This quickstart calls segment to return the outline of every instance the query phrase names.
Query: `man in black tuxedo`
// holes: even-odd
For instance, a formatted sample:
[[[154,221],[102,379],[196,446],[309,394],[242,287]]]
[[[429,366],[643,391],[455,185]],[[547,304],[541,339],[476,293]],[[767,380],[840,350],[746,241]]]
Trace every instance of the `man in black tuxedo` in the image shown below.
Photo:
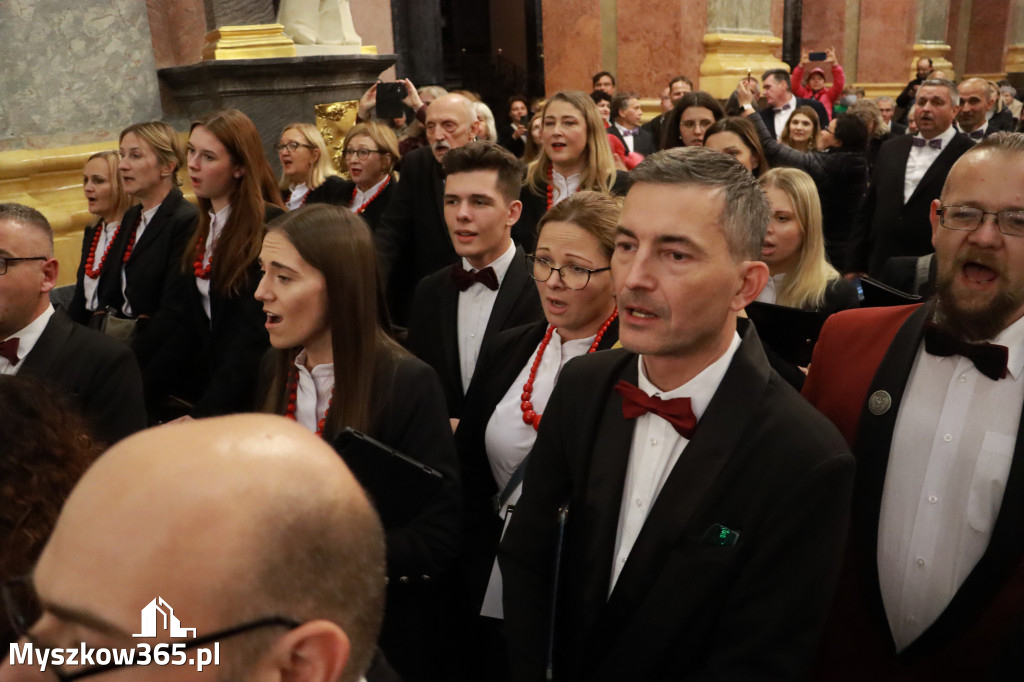
[[[683,75],[677,75],[668,84],[669,108],[664,112],[647,122],[641,127],[650,133],[656,147],[660,144],[662,127],[677,102],[687,93],[693,91],[693,83],[689,78]]]
[[[916,62],[916,77],[909,82],[897,97],[895,101],[896,106],[899,110],[896,117],[899,122],[903,123],[907,121],[907,115],[911,106],[915,103],[919,87],[926,79],[930,78],[934,70],[933,62],[931,58],[923,57]]]
[[[929,211],[932,200],[938,198],[952,164],[973,145],[970,139],[956,131],[952,124],[959,109],[959,96],[952,82],[942,79],[925,80],[919,87],[914,116],[918,129],[918,134],[900,136],[883,143],[874,165],[868,193],[855,221],[846,268],[846,272],[879,276],[888,258],[899,256],[920,256],[932,251]]]
[[[611,105],[612,124],[606,129],[608,133],[617,137],[625,146],[627,153],[635,152],[645,156],[656,151],[655,141],[650,132],[640,127],[643,111],[640,101],[633,93],[621,93],[614,96]]]
[[[99,440],[112,443],[146,426],[141,376],[133,354],[128,346],[95,331],[74,323],[63,312],[55,311],[49,301],[49,293],[56,283],[59,266],[53,255],[53,232],[46,218],[35,209],[15,203],[0,204],[0,364],[0,373],[34,375],[49,381],[74,396]]]
[[[479,124],[471,102],[461,95],[453,94],[439,97],[426,110],[426,133],[430,146],[416,149],[402,160],[401,178],[394,197],[381,219],[381,224],[374,236],[381,262],[382,278],[387,284],[389,300],[396,303],[404,302],[407,306],[391,309],[392,321],[403,326],[407,323],[413,291],[420,279],[457,260],[445,223],[442,201],[445,181],[441,162],[448,151],[462,146],[475,139],[479,131]]]
[[[998,115],[988,117],[996,102],[997,94],[993,92],[988,82],[982,78],[969,78],[960,82],[957,86],[960,102],[960,110],[957,116],[957,126],[960,131],[976,142],[993,133],[1002,131],[1013,132],[1014,122],[1012,116],[1006,108]]]
[[[762,87],[767,106],[758,112],[771,134],[777,139],[781,133],[787,121],[797,107],[802,106],[808,106],[815,110],[818,116],[821,128],[827,128],[830,118],[822,105],[818,100],[795,97],[791,88],[790,74],[785,69],[773,69],[765,72],[762,76]]]
[[[895,103],[892,97],[886,96],[879,96],[875,101],[881,115],[886,128],[886,132],[894,136],[905,134],[907,130],[907,126],[894,120],[895,107]]]
[[[536,288],[525,266],[525,253],[511,239],[511,228],[519,220],[522,204],[518,199],[523,177],[523,164],[506,150],[492,143],[474,142],[445,154],[444,165],[447,177],[444,195],[444,215],[452,245],[462,261],[443,267],[417,284],[410,318],[408,344],[411,351],[434,368],[441,379],[450,417],[456,419],[461,415],[463,400],[483,344],[502,330],[541,319],[543,314]]]
[[[854,464],[838,432],[770,368],[752,325],[738,323],[737,313],[754,300],[768,279],[767,266],[758,260],[768,220],[768,206],[753,177],[734,159],[699,146],[657,152],[636,167],[623,210],[611,266],[619,313],[622,348],[580,357],[566,366],[549,401],[527,469],[523,489],[500,550],[506,628],[513,681],[543,680],[552,603],[558,603],[553,636],[554,679],[570,681],[701,679],[799,679],[809,664],[839,571]],[[568,505],[563,542],[559,543],[560,507]],[[561,569],[554,598],[551,593],[559,544]]]

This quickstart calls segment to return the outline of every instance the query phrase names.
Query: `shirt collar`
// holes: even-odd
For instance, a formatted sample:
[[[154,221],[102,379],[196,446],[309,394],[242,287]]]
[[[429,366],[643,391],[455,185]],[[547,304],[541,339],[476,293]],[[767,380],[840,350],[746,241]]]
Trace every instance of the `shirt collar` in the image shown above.
[[[955,126],[950,125],[944,132],[932,139],[938,139],[942,140],[942,150],[945,150],[948,144],[958,132]],[[920,138],[924,139],[920,133],[916,133],[914,137]],[[929,148],[927,144],[926,146],[919,149]]]
[[[25,359],[38,341],[55,311],[52,305],[48,304],[45,310],[31,322],[22,329],[7,338],[18,338],[18,353],[19,363]]]
[[[491,267],[494,271],[500,285],[504,278],[514,258],[516,250],[515,243],[509,238],[509,245],[505,252],[494,261],[483,268]],[[472,271],[477,270],[469,262],[466,258],[462,258],[462,265],[465,270]]]
[[[365,202],[365,200],[374,195],[390,177],[386,173],[385,176],[377,183],[364,192],[357,187],[356,191],[355,201],[353,205],[356,209]]]
[[[709,404],[741,343],[740,335],[734,331],[733,337],[727,350],[716,360],[710,364],[688,382],[670,391],[661,391],[647,378],[642,355],[638,356],[638,387],[650,396],[656,396],[666,400],[682,397],[689,397],[694,416],[699,420]]]
[[[311,375],[316,380],[322,379],[332,375],[333,378],[334,368],[333,363],[325,363],[315,366],[312,370],[308,370],[306,366],[307,351],[303,348],[296,357],[294,363],[299,372]]]
[[[1011,324],[991,340],[993,344],[1006,346],[1008,350],[1007,372],[1016,380],[1020,379],[1024,368],[1024,316]]]
[[[145,228],[151,221],[162,204],[158,204],[151,209],[142,211],[142,224]]]

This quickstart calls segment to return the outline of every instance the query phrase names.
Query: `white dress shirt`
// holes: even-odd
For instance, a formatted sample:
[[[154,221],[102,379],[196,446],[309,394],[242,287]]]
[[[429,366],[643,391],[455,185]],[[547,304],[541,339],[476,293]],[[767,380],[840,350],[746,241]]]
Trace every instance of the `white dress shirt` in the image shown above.
[[[613,558],[612,574],[609,590],[610,595],[658,495],[689,440],[681,436],[667,420],[647,412],[636,419],[622,497]],[[646,377],[642,355],[638,359],[638,387],[646,394],[666,400],[684,397],[690,397],[692,410],[698,422],[709,404],[740,345],[740,337],[736,332],[726,352],[687,383],[663,393]]]
[[[464,291],[459,292],[457,318],[458,343],[463,391],[468,389],[473,374],[488,321],[499,290],[492,290],[477,281]],[[508,248],[497,260],[485,267],[493,268],[500,286],[511,264],[515,254],[515,246],[510,238]],[[476,271],[464,257],[462,263],[463,268],[470,271]]]
[[[933,148],[927,143],[923,146],[912,146],[908,158],[905,175],[904,190],[904,202],[906,203],[913,194],[921,180],[929,168],[957,133],[954,127],[950,126],[947,130],[933,139],[942,139],[942,145],[940,149]],[[920,139],[920,134],[913,136]]]
[[[634,150],[634,136],[627,128],[616,122],[614,125],[619,131],[626,145],[628,153],[632,153]]]
[[[231,213],[230,203],[220,211],[215,213],[211,210],[209,211],[210,227],[205,245],[202,265],[204,269],[209,263],[215,249],[217,241]],[[211,279],[204,279],[196,277],[197,286],[200,293],[204,310],[208,318],[212,320],[210,297],[210,287]]]
[[[559,202],[575,193],[579,187],[581,179],[581,173],[576,173],[567,177],[563,176],[552,168],[552,206],[557,205]]]
[[[140,221],[135,236],[134,245],[138,244],[144,231],[153,218],[155,214],[159,209],[161,204],[158,204],[150,209],[142,212]],[[124,303],[122,311],[127,317],[132,315],[130,303],[127,294],[127,287],[126,270],[122,266],[121,271],[121,286]]]
[[[1008,377],[994,382],[978,371],[971,360],[961,356],[939,357],[927,353],[921,343],[900,406],[893,434],[880,510],[877,557],[881,594],[898,651],[910,645],[942,613],[988,546],[994,522],[998,515],[1013,454],[1024,395],[1024,319],[1020,319],[998,335],[992,343],[1008,346]]]
[[[100,230],[100,237],[96,247],[94,258],[94,267],[97,267],[120,224],[119,222],[111,222],[96,228]],[[84,273],[83,278],[83,287],[86,310],[94,311],[99,307],[98,294],[98,285],[100,277],[92,278]],[[106,267],[106,261],[103,266]]]
[[[287,210],[290,211],[296,210],[302,206],[305,199],[310,190],[305,183],[301,183],[291,188],[287,204]]]
[[[771,304],[776,304],[777,298],[778,290],[782,285],[785,277],[785,273],[781,273],[769,277],[765,286],[756,298],[755,301]]]
[[[785,103],[779,107],[774,108],[774,122],[775,138],[778,139],[784,129],[786,124],[798,105],[796,97],[790,93],[790,99]]]
[[[492,472],[499,491],[503,490],[514,472],[526,457],[535,443],[537,433],[533,426],[525,423],[522,416],[521,397],[539,348],[539,343],[519,374],[495,408],[487,424],[485,432],[485,448]],[[558,377],[566,362],[587,352],[597,335],[563,342],[556,329],[543,355],[534,380],[530,401],[536,414],[543,414]],[[509,499],[509,504],[515,504],[521,491],[521,484]]]
[[[5,357],[0,357],[0,374],[9,375],[16,375],[23,365],[23,361],[35,346],[55,311],[52,305],[47,305],[46,309],[34,320],[25,327],[7,338],[19,338],[19,344],[17,354],[19,363],[12,365]]]
[[[296,406],[295,420],[312,432],[316,432],[319,421],[325,417],[332,397],[335,380],[333,363],[328,363],[317,365],[310,371],[306,366],[307,353],[304,348],[296,358],[294,364],[298,371]]]
[[[389,179],[389,175],[385,175],[381,180],[364,192],[357,187],[354,199],[349,208],[354,212],[363,207]]]

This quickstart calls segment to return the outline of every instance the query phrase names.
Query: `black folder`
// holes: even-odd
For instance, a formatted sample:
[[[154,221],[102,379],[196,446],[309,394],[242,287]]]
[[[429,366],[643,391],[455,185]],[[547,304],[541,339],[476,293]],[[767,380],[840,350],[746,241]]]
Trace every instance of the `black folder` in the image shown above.
[[[787,362],[804,367],[810,364],[813,349],[827,316],[823,313],[754,301],[746,307],[747,315],[754,325],[758,336],[765,345]]]
[[[439,492],[445,477],[439,472],[352,428],[346,428],[331,442],[334,448],[342,457],[357,480],[368,494],[380,515],[386,529],[406,524],[416,516],[421,508]]]

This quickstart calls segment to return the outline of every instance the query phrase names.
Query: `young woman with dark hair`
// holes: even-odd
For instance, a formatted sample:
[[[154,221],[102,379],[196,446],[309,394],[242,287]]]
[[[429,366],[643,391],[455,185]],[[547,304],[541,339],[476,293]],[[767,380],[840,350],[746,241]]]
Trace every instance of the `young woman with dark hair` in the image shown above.
[[[688,92],[678,101],[669,114],[662,128],[662,137],[660,149],[667,149],[684,146],[702,146],[706,131],[714,123],[722,119],[725,114],[717,99],[705,91]]]
[[[704,146],[716,151],[722,152],[734,157],[756,177],[760,177],[764,173],[768,171],[770,167],[763,148],[757,137],[756,129],[749,121],[739,117],[727,117],[718,121],[705,131]]]

